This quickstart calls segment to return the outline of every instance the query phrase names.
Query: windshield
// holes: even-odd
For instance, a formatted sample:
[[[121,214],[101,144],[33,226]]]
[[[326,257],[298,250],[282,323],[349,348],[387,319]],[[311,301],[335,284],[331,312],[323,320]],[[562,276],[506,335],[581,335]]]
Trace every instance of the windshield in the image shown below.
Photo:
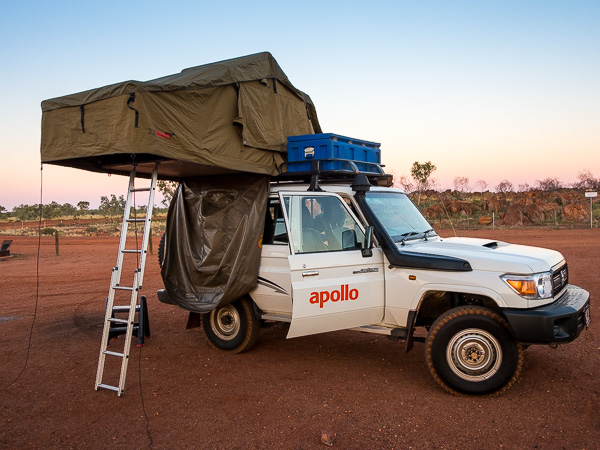
[[[437,235],[430,225],[417,208],[405,194],[397,192],[375,192],[371,191],[366,193],[366,200],[368,205],[391,237],[396,243],[411,239],[424,238],[428,237]]]

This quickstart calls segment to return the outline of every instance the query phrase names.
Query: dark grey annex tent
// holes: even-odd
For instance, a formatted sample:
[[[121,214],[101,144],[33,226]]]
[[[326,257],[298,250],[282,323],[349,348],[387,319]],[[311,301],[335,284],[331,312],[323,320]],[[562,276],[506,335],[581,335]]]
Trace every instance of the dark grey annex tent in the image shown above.
[[[309,96],[295,88],[270,53],[266,52],[185,69],[180,73],[144,82],[128,81],[42,102],[41,162],[99,172],[129,174],[134,154],[138,174],[151,173],[155,161],[160,161],[159,178],[176,180],[191,176],[243,172],[275,175],[279,166],[286,158],[287,136],[321,132],[314,106]]]

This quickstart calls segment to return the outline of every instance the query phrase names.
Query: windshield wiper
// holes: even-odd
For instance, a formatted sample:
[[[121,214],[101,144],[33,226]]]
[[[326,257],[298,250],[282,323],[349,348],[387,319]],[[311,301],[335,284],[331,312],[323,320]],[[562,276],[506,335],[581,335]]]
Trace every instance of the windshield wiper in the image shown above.
[[[431,232],[435,233],[435,231],[432,227],[431,229],[427,230],[422,233],[423,235],[424,240],[427,241],[427,234],[431,233]]]
[[[402,238],[401,242],[401,246],[403,246],[405,245],[405,241],[410,237],[414,235],[418,235],[421,234],[415,231],[409,231],[411,232],[407,232],[400,235]]]

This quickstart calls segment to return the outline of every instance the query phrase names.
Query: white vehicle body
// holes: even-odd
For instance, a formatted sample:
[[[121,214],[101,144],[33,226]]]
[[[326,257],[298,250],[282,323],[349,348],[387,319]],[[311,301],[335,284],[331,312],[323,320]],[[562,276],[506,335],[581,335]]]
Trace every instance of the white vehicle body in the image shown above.
[[[377,181],[359,174],[342,181],[326,183],[313,177],[312,182],[272,182],[268,203],[257,287],[246,297],[202,315],[202,323],[211,344],[221,350],[237,352],[247,350],[255,341],[259,320],[289,322],[288,338],[347,329],[381,334],[406,342],[406,351],[411,350],[414,341],[425,341],[427,363],[435,380],[453,394],[489,394],[502,392],[514,383],[522,367],[522,349],[529,345],[567,343],[577,338],[590,321],[589,292],[568,283],[568,269],[564,257],[557,251],[484,239],[439,237],[401,189],[378,185]],[[416,327],[424,327],[428,333],[427,339],[412,337]]]
[[[292,337],[364,326],[362,330],[393,335],[391,330],[408,329],[410,312],[418,311],[425,298],[433,293],[454,293],[489,299],[499,308],[529,309],[552,303],[556,298],[529,300],[517,294],[500,276],[510,273],[523,275],[555,270],[565,264],[563,256],[557,251],[474,238],[444,238],[434,235],[427,238],[407,240],[400,247],[406,252],[456,257],[469,261],[472,271],[459,272],[432,270],[420,268],[392,267],[380,246],[374,245],[372,257],[363,257],[360,249],[316,252],[299,252],[289,242],[263,243],[258,287],[249,294],[265,317],[291,322],[288,337]],[[321,185],[322,192],[307,192],[306,185],[273,185],[271,199],[281,202],[284,197],[334,197],[344,199],[348,214],[355,218],[358,227],[365,233],[365,221],[348,185]],[[310,303],[311,295],[315,293],[339,291],[342,285],[359,292],[356,300]],[[387,187],[372,187],[371,191],[402,194],[401,190]],[[294,226],[284,206],[283,217],[286,227],[293,235]],[[558,296],[568,288],[565,284]],[[280,221],[280,232],[284,224]]]

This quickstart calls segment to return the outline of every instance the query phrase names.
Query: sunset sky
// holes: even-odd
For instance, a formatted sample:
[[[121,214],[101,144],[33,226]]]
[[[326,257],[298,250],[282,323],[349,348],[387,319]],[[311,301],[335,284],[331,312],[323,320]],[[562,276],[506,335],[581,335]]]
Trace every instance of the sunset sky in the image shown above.
[[[476,180],[486,180],[490,189],[506,178],[516,186],[554,176],[570,184],[584,168],[600,178],[600,1],[328,1],[278,2],[126,1],[23,1],[3,3],[0,33],[2,55],[0,77],[3,88],[0,112],[0,205],[10,210],[16,205],[37,203],[40,199],[40,101],[130,79],[143,81],[178,72],[184,68],[263,51],[271,52],[293,84],[313,99],[323,131],[381,143],[383,164],[397,175],[409,175],[413,161],[431,161],[438,167],[433,176],[442,188],[452,187],[455,176],[468,177],[474,187]],[[96,208],[101,195],[125,194],[128,179],[45,165],[43,172],[43,202],[74,203],[84,199]]]

